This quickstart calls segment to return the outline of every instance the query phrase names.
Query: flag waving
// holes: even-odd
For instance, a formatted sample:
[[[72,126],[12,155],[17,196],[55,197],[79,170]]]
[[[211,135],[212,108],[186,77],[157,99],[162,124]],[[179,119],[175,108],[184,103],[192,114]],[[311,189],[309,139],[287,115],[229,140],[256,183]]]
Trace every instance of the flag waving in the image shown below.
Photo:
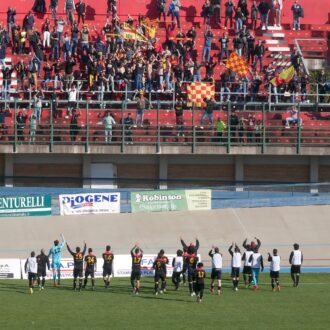
[[[194,82],[196,83],[191,83],[187,85],[187,106],[191,107],[192,106],[200,107],[205,106],[205,104],[202,99],[206,98],[211,99],[215,94],[215,89],[214,84],[201,82]]]
[[[249,72],[249,66],[245,58],[242,57],[233,52],[232,54],[231,52],[229,59],[227,60],[226,67],[227,68],[237,73],[242,76],[246,76]]]
[[[295,71],[294,66],[290,66],[289,68],[283,71],[279,74],[278,74],[270,81],[272,85],[277,86],[287,83],[291,81],[295,74]]]

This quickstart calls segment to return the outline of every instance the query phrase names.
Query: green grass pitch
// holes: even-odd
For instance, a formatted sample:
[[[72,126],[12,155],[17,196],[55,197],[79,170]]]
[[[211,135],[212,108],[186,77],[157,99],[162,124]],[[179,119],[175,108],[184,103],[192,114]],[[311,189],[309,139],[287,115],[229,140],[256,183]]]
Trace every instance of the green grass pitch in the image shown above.
[[[202,304],[196,303],[196,297],[189,297],[187,285],[180,287],[179,291],[174,291],[169,278],[167,293],[163,295],[153,296],[153,278],[143,278],[140,296],[133,296],[128,278],[113,279],[110,289],[104,289],[102,279],[96,279],[96,291],[91,291],[90,287],[80,292],[73,292],[72,287],[72,280],[64,280],[60,287],[52,288],[50,279],[46,284],[46,289],[40,292],[36,287],[33,294],[28,294],[27,280],[0,280],[0,329],[140,329],[243,329],[330,329],[330,274],[302,274],[300,288],[293,288],[288,274],[281,274],[281,292],[271,292],[269,273],[262,273],[260,290],[254,292],[250,289],[246,289],[241,285],[238,292],[232,290],[229,274],[224,274],[223,285],[223,295],[219,297],[209,292],[210,279],[206,279],[206,288]]]

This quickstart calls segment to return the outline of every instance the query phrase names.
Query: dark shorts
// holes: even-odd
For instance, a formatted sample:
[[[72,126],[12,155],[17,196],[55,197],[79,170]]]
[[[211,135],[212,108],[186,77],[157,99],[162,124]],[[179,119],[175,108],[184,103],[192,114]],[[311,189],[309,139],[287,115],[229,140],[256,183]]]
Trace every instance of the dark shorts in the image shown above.
[[[293,273],[297,274],[301,272],[301,266],[299,265],[292,265],[291,268],[291,273]]]
[[[88,276],[91,276],[91,278],[94,278],[95,274],[94,270],[88,269],[86,269],[85,274],[86,279]]]
[[[73,270],[73,274],[74,278],[79,278],[77,277],[82,278],[83,276],[83,270],[82,268],[80,269],[81,268],[77,269],[76,268]]]
[[[165,281],[166,277],[165,272],[163,271],[155,271],[155,282],[156,282],[160,281],[158,280]]]
[[[221,280],[222,276],[222,272],[221,269],[217,269],[213,268],[211,274],[211,278],[212,280],[216,279]]]
[[[140,280],[141,276],[141,270],[132,270],[131,275],[131,280]]]
[[[238,267],[232,267],[231,272],[231,277],[239,277],[240,272],[240,268]]]
[[[108,276],[110,276],[112,273],[112,266],[104,266],[103,269],[103,277]]]
[[[37,276],[40,277],[46,277],[46,268],[38,268]]]
[[[246,274],[251,275],[252,273],[251,266],[244,266],[243,270],[243,274]]]
[[[190,272],[188,268],[188,283],[189,282],[194,282],[196,278],[195,274],[195,270],[191,270]]]
[[[204,290],[204,282],[202,283],[197,282],[195,286],[195,290],[197,294],[198,293]]]
[[[38,274],[34,273],[29,272],[28,274],[28,278],[29,282],[35,281],[37,276],[37,275]]]
[[[270,277],[276,279],[280,278],[279,277],[279,271],[270,271]]]

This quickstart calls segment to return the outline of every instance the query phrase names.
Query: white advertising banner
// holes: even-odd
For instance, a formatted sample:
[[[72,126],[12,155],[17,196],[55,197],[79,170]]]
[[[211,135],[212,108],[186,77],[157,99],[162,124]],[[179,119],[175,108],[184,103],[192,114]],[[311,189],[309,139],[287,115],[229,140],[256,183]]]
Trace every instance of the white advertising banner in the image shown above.
[[[72,279],[73,277],[73,269],[74,265],[73,258],[62,258],[61,263],[61,279]],[[103,259],[101,258],[97,258],[97,269],[95,275],[96,278],[99,278],[103,277]],[[52,279],[53,277],[52,269],[48,270],[47,270],[46,274],[48,279]],[[23,279],[27,279],[27,275],[24,271],[24,266],[25,260],[21,260],[22,264],[23,274]],[[51,259],[50,262],[51,264]]]
[[[132,260],[131,255],[115,255],[113,267],[113,273],[114,277],[129,277],[131,273]],[[156,254],[144,254],[141,263],[141,270],[142,276],[154,276],[154,271],[152,267],[153,263],[157,256]],[[171,277],[173,272],[172,261],[175,256],[177,255],[173,254],[166,254],[169,260],[167,267],[167,277]],[[201,256],[199,253],[198,256],[199,260],[201,261]]]
[[[88,194],[77,194],[59,195],[60,210],[60,214],[63,215],[91,214],[108,213],[120,213],[120,193],[92,193]]]
[[[0,279],[21,279],[21,266],[20,259],[0,259]],[[24,260],[23,267],[25,262]]]

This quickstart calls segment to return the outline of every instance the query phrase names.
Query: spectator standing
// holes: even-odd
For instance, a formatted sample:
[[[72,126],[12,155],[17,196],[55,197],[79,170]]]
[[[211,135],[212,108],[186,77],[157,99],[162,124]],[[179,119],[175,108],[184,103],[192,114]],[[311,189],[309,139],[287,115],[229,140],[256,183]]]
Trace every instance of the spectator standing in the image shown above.
[[[263,57],[265,53],[265,49],[263,43],[261,39],[259,39],[258,43],[255,47],[254,53],[255,57],[254,68],[255,72],[257,69],[257,65],[259,61],[260,67],[260,72],[262,72],[263,66]]]
[[[253,1],[253,3],[251,7],[251,29],[254,30],[256,29],[258,16],[258,7],[256,1]]]
[[[206,58],[206,62],[209,62],[210,58],[211,50],[212,43],[214,36],[213,32],[212,32],[210,27],[208,27],[204,33],[204,44],[202,58],[202,63],[203,65]]]
[[[72,26],[75,20],[74,16],[75,6],[74,0],[65,0],[64,7],[65,12],[66,14],[67,24]]]
[[[179,98],[175,104],[174,111],[175,109],[176,121],[176,129],[177,137],[181,137],[180,136],[184,137],[184,131],[183,112],[183,103],[182,98]]]
[[[237,9],[236,7],[235,14],[235,21],[236,33],[237,33],[243,28],[243,24],[244,16],[242,12],[240,7],[238,7]]]
[[[166,21],[166,0],[157,0],[157,6],[158,18],[159,22],[161,20],[161,16],[163,16],[164,20],[165,23]]]
[[[71,88],[67,90],[68,96],[68,115],[67,113],[66,118],[68,118],[71,110],[72,112],[77,106],[77,94],[78,92],[75,85],[73,85],[72,88]]]
[[[219,117],[218,116],[216,123],[215,122],[216,129],[216,133],[217,139],[216,137],[216,142],[223,142],[223,134],[225,131],[227,127],[226,123]]]
[[[255,39],[254,35],[250,32],[247,37],[247,57],[248,63],[249,63],[253,64],[254,60],[254,55],[255,43]]]
[[[210,0],[206,0],[202,7],[202,9],[201,16],[203,17],[204,25],[210,25],[211,21],[211,17],[213,8],[211,6]]]
[[[103,120],[103,122],[105,130],[105,142],[107,143],[111,142],[112,138],[112,128],[116,123],[115,119],[113,117],[110,112],[111,111],[107,111],[107,113]]]
[[[177,27],[180,29],[181,28],[180,21],[180,10],[181,4],[180,0],[172,0],[171,4],[172,8],[172,21],[173,21],[175,17],[177,23]]]
[[[32,13],[32,11],[29,11],[27,15],[24,17],[23,22],[23,29],[27,32],[32,29],[32,26],[33,28],[35,22],[34,17]]]
[[[44,97],[43,91],[40,89],[39,88],[34,97],[34,109],[33,113],[35,116],[38,123],[39,123],[42,115],[42,100]]]
[[[7,29],[8,33],[12,38],[12,32],[14,25],[15,27],[16,21],[16,11],[13,7],[9,7],[7,13]]]
[[[76,56],[77,54],[78,46],[79,34],[79,30],[76,22],[74,22],[74,23],[71,30],[71,34],[72,50],[72,56]]]
[[[233,44],[235,53],[240,56],[242,55],[243,44],[243,40],[240,37],[239,33],[237,33],[236,32],[235,37],[233,40]]]
[[[131,143],[129,144],[133,144],[132,134],[133,120],[131,113],[128,113],[127,117],[123,119],[124,128],[123,126],[125,139],[126,144]]]
[[[326,89],[327,79],[324,68],[320,72],[317,77],[318,96],[319,103],[323,103],[325,99],[324,95],[326,94]]]
[[[81,20],[83,25],[85,23],[86,7],[84,0],[80,0],[75,6],[77,14],[78,14],[78,27],[79,25]]]
[[[147,102],[150,102],[144,97],[144,93],[143,90],[140,90],[139,92],[139,96],[135,95],[134,99],[136,102],[136,111],[135,128],[138,124],[140,118],[140,124],[142,128],[143,126],[144,114],[144,110],[145,112]]]
[[[50,9],[52,16],[53,20],[56,20],[57,16],[58,4],[58,0],[50,0]]]
[[[235,9],[234,4],[232,0],[230,0],[225,3],[225,28],[227,28],[227,24],[228,20],[230,21],[230,25],[229,28],[231,29],[233,25],[233,19],[234,7]]]
[[[291,10],[293,14],[293,30],[300,30],[300,21],[301,17],[304,17],[304,12],[302,7],[298,2],[298,0],[295,0],[294,4],[292,5]]]
[[[35,142],[37,126],[37,118],[35,114],[36,113],[32,113],[30,117],[30,142],[34,143]]]
[[[221,0],[211,0],[211,4],[213,9],[214,21],[216,25],[221,25]]]
[[[58,32],[59,38],[59,44],[63,43],[62,42],[62,37],[65,24],[65,22],[63,18],[62,17],[58,17],[60,18],[56,21],[56,31]],[[72,0],[67,0],[70,1],[74,1]]]
[[[24,84],[26,77],[27,71],[27,67],[23,60],[22,59],[15,65],[15,69],[17,73],[17,90],[19,90],[19,89],[24,91],[25,89],[25,84]]]
[[[63,49],[64,61],[66,61],[71,57],[72,51],[72,43],[70,37],[67,32],[65,32],[64,37],[63,45]]]
[[[227,60],[229,57],[229,52],[228,50],[229,40],[227,32],[224,32],[222,37],[219,39],[221,48],[220,55],[220,62],[222,62],[223,56],[225,54]]]
[[[59,34],[55,26],[54,25],[53,31],[50,36],[51,46],[51,57],[52,61],[58,60],[60,57],[60,41]]]
[[[264,29],[263,28],[264,25],[266,30],[268,29],[268,22],[270,7],[267,1],[265,0],[261,0],[261,1],[258,7],[260,14],[260,29]]]
[[[43,40],[43,48],[50,48],[50,22],[49,18],[46,18],[46,19],[42,26]]]
[[[72,114],[70,122],[70,137],[72,145],[76,140],[79,131],[78,122],[78,117],[80,116],[80,112],[75,109],[73,109],[72,112]]]
[[[205,107],[204,113],[201,119],[201,127],[199,128],[203,129],[204,128],[203,126],[206,118],[208,118],[210,126],[213,127],[213,113],[215,106],[216,108],[216,103],[213,97],[210,99],[204,98],[203,102],[206,104]]]
[[[273,0],[273,4],[274,18],[274,26],[276,26],[280,27],[281,25],[281,18],[283,6],[283,0]]]
[[[26,111],[24,108],[22,113],[22,111],[19,111],[16,117],[16,126],[17,140],[20,141],[24,141],[24,135],[23,137],[25,125],[27,116]]]

